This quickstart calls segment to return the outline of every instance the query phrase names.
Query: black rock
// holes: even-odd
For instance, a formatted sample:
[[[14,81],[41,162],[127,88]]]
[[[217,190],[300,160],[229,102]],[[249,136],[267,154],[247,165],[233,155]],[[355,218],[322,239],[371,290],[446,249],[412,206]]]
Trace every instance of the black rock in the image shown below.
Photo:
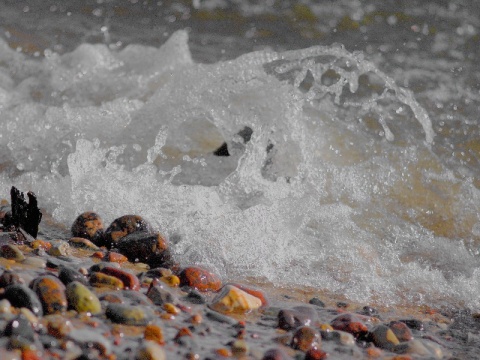
[[[25,307],[32,311],[36,316],[42,316],[43,314],[42,306],[35,292],[23,284],[14,284],[6,287],[4,292],[3,297],[7,299],[13,306],[18,308]]]
[[[71,267],[70,266],[60,265],[58,269],[58,276],[60,280],[64,285],[68,285],[70,283],[74,281],[77,281],[87,286],[88,282],[86,278],[83,274]]]
[[[42,215],[38,207],[36,195],[32,192],[27,192],[28,202],[27,204],[23,193],[16,188],[12,186],[11,191],[11,207],[12,209],[11,218],[4,218],[3,222],[5,227],[11,225],[22,228],[35,239],[38,232],[38,227],[41,221]]]
[[[325,303],[316,297],[315,297],[309,300],[309,302],[310,304],[320,307],[324,308],[325,307]]]
[[[278,327],[285,330],[291,330],[304,325],[309,325],[315,320],[316,316],[315,312],[312,308],[304,306],[300,306],[290,309],[285,309],[281,310],[278,314]]]
[[[146,295],[155,305],[160,306],[161,306],[166,303],[172,303],[176,300],[174,296],[167,290],[163,288],[159,285],[156,285],[152,284],[149,289]]]

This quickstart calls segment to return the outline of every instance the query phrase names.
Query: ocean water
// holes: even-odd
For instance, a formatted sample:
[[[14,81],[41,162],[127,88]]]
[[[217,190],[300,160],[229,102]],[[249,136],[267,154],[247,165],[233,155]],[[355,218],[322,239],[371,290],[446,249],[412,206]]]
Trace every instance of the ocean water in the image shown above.
[[[169,238],[176,258],[183,264],[205,264],[226,279],[255,278],[281,285],[311,286],[358,301],[393,305],[405,303],[480,307],[480,136],[479,129],[480,91],[480,11],[469,1],[410,2],[399,6],[396,1],[177,1],[95,1],[0,2],[0,193],[7,199],[11,185],[37,193],[40,203],[59,222],[69,226],[81,211],[96,210],[107,223],[124,214],[138,213]],[[229,156],[218,156],[218,149],[227,147]]]

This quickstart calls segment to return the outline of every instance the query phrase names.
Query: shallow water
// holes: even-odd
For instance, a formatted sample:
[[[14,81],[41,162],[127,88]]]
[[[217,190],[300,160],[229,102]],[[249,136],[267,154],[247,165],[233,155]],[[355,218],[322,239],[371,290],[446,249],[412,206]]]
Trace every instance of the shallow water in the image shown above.
[[[79,213],[94,209],[108,222],[126,213],[139,213],[168,236],[179,262],[207,264],[226,279],[254,277],[281,285],[305,285],[332,292],[360,302],[374,301],[388,305],[410,302],[480,307],[479,128],[479,10],[466,1],[418,3],[400,6],[388,1],[317,3],[234,1],[208,1],[199,2],[83,2],[81,6],[73,2],[2,2],[0,21],[0,191],[7,198],[11,186],[34,191],[54,218],[68,227]],[[213,154],[226,141],[230,157]]]

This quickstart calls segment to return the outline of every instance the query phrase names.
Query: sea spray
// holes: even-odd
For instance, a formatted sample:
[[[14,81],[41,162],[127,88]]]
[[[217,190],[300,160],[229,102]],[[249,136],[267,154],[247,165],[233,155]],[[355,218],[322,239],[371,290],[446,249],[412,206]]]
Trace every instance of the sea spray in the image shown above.
[[[193,63],[188,47],[186,31],[179,31],[158,49],[134,44],[116,52],[103,45],[82,45],[64,56],[48,51],[43,60],[31,60],[2,44],[1,67],[2,162],[1,187],[6,194],[11,185],[35,191],[55,218],[69,227],[77,215],[89,209],[101,214],[107,223],[124,214],[138,213],[171,239],[175,256],[182,263],[206,264],[225,278],[257,277],[282,285],[307,285],[345,295],[350,299],[395,304],[403,301],[444,303],[453,301],[479,307],[478,297],[480,264],[476,252],[479,237],[470,231],[478,224],[478,191],[469,179],[460,179],[432,149],[435,137],[428,114],[409,91],[401,87],[358,52],[353,54],[338,45],[283,52],[263,51],[246,54],[236,59],[212,64]],[[230,156],[215,156],[213,152],[225,142]],[[23,67],[20,77],[14,75],[18,66]],[[241,135],[247,129],[249,138]]]

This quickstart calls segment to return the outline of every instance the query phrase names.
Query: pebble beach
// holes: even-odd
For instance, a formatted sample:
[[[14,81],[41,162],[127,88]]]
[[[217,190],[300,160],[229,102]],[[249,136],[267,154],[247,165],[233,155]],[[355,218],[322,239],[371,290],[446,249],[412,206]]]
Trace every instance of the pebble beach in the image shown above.
[[[0,1],[0,359],[391,359],[480,359],[480,345],[480,63],[480,9],[473,1],[315,0],[86,0]]]
[[[149,224],[139,215],[123,215],[106,228],[99,214],[91,212],[80,214],[70,229],[66,229],[47,216],[36,239],[20,227],[11,226],[12,212],[7,200],[2,200],[0,211],[0,333],[0,358],[5,359],[217,359],[229,358],[266,360],[271,359],[474,359],[478,353],[480,315],[466,309],[417,306],[383,307],[379,304],[359,304],[314,288],[284,288],[246,279],[224,283],[219,276],[198,265],[180,266],[169,253],[168,241],[161,234],[150,229]]]

